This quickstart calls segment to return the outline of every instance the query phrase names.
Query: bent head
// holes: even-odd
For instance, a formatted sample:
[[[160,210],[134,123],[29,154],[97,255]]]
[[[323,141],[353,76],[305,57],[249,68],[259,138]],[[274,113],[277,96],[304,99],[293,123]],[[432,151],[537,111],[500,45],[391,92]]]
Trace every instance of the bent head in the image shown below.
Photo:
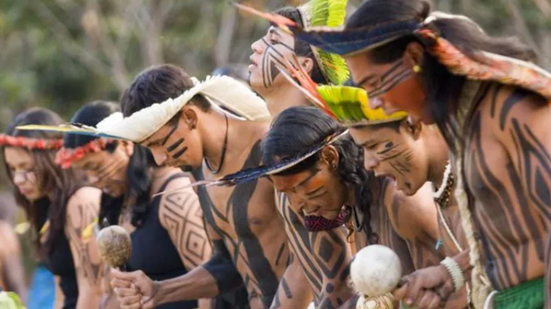
[[[291,34],[282,31],[276,27],[271,26],[265,35],[251,45],[252,53],[250,57],[251,63],[249,67],[249,83],[253,89],[263,95],[269,92],[271,88],[276,88],[288,83],[285,78],[281,75],[277,67],[285,68],[287,60],[291,61],[293,55],[296,55],[300,63],[306,71],[310,73],[314,81],[318,83],[327,83],[314,57],[311,47],[307,44],[294,38]],[[276,13],[288,18],[303,26],[302,16],[298,8],[290,7],[286,7],[276,11]]]
[[[454,126],[453,118],[460,103],[459,99],[465,82],[465,77],[453,74],[430,53],[426,47],[433,44],[430,40],[421,36],[416,32],[419,28],[428,29],[445,39],[466,56],[475,59],[478,52],[486,52],[534,62],[536,58],[535,53],[514,38],[493,38],[488,36],[476,23],[464,16],[453,15],[431,12],[429,0],[371,0],[366,2],[349,18],[345,29],[367,28],[376,29],[371,33],[376,37],[389,36],[383,45],[366,46],[365,51],[345,57],[350,68],[355,83],[369,92],[371,108],[381,107],[388,113],[400,110],[408,113],[414,123],[421,121],[427,124],[436,123],[445,134],[446,140],[453,145],[454,131],[449,132],[449,128]],[[380,28],[380,26],[404,27],[391,32]],[[396,37],[395,33],[400,30],[404,33]],[[406,20],[410,25],[403,25]]]
[[[411,125],[405,120],[394,121],[394,122],[354,127],[350,128],[350,133],[356,143],[362,147],[364,151],[364,164],[365,168],[372,171],[378,176],[385,176],[395,180],[398,189],[403,191],[406,195],[413,195],[428,181],[429,163],[429,154],[423,141],[424,135],[421,133],[426,129],[430,129],[419,124],[415,125]]]
[[[81,152],[82,155],[71,157],[65,166],[71,166],[85,172],[91,184],[101,189],[105,193],[114,197],[122,196],[126,192],[127,172],[131,156],[133,155],[134,149],[133,143],[124,141],[107,141],[101,140],[95,137],[73,134],[67,134],[64,139],[64,149],[62,152],[72,153]],[[87,104],[77,111],[71,120],[74,123],[79,123],[90,126],[95,126],[102,120],[112,114],[119,111],[119,105],[115,103],[103,101],[96,101]]]
[[[57,149],[34,149],[30,150],[24,147],[3,147],[4,162],[8,176],[15,188],[14,193],[18,204],[23,207],[29,220],[37,233],[46,218],[50,220],[49,230],[44,245],[36,243],[38,249],[50,250],[57,237],[63,234],[65,223],[66,209],[69,198],[83,183],[83,177],[70,169],[63,169],[54,162]],[[41,108],[32,108],[18,115],[8,127],[5,134],[10,136],[45,141],[61,141],[62,135],[56,132],[17,130],[18,126],[33,124],[55,126],[65,123],[57,114],[49,110]],[[43,218],[46,213],[47,217]]]
[[[353,149],[359,149],[348,136],[344,136],[304,161],[280,173],[270,176],[277,190],[287,195],[294,210],[306,216],[307,228],[314,229],[322,227],[327,229],[342,225],[344,206],[354,200],[354,188],[350,181],[343,175],[350,174],[350,166],[356,166],[355,161],[360,155]],[[262,146],[263,156],[263,162],[268,165],[276,164],[282,160],[298,156],[306,150],[320,144],[328,138],[338,135],[345,130],[342,126],[318,109],[313,107],[292,107],[282,112],[275,120]]]
[[[382,46],[351,56],[345,57],[350,69],[353,79],[357,86],[363,88],[368,92],[371,108],[381,108],[388,114],[399,111],[406,111],[416,122],[421,120],[431,123],[430,109],[424,104],[426,97],[423,82],[419,74],[423,61],[424,49],[412,33]],[[401,20],[415,20],[420,23],[426,19],[430,11],[430,6],[426,0],[373,0],[366,2],[354,13],[346,24],[346,28],[374,27],[386,23]]]
[[[186,106],[169,121],[140,144],[151,150],[156,162],[159,166],[166,165],[180,167],[185,166],[195,168],[201,166],[203,158],[203,148],[201,135],[198,129],[199,122],[203,120],[201,116],[210,111],[211,103],[201,95],[196,95]],[[173,65],[162,65],[149,68],[138,75],[130,86],[125,92],[121,100],[122,114],[127,117],[138,111],[154,104],[163,102],[171,98],[176,98],[186,91],[194,87],[193,80],[180,68]]]
[[[63,174],[60,169],[55,163],[54,158],[57,150],[30,150],[23,147],[14,147],[6,146],[3,150],[4,161],[9,178],[17,189],[16,194],[18,201],[25,199],[31,203],[45,196],[54,189],[59,182],[55,180]],[[9,126],[5,133],[7,135],[32,139],[53,140],[61,139],[62,135],[52,132],[17,130],[16,127],[29,124],[52,125],[58,125],[63,123],[62,119],[56,114],[50,110],[38,108],[34,108],[28,110],[17,116]]]

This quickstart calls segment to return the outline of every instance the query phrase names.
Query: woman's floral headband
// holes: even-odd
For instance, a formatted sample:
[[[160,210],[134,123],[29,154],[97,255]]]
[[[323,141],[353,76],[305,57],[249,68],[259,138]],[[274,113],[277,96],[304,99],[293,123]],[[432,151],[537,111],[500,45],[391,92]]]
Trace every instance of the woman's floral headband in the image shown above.
[[[63,139],[38,139],[30,138],[19,136],[13,136],[4,134],[0,134],[0,146],[9,146],[14,147],[25,148],[29,150],[57,150],[62,148],[63,144]]]
[[[112,143],[115,140],[111,139],[99,138],[100,139],[95,139],[88,143],[84,145],[77,148],[63,148],[59,150],[56,156],[55,162],[59,165],[64,169],[68,169],[74,161],[82,159],[86,154],[99,152],[104,150],[108,144]]]

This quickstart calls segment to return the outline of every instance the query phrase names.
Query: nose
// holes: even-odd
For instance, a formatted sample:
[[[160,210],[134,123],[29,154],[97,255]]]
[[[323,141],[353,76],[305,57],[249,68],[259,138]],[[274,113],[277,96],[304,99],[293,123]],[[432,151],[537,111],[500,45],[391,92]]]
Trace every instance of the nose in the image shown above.
[[[373,98],[369,100],[369,105],[371,109],[375,109],[382,108],[384,104],[382,99],[379,95],[379,97]]]
[[[372,171],[376,169],[379,164],[379,161],[373,156],[369,156],[371,155],[364,154],[364,165],[365,169]]]
[[[14,173],[13,176],[13,181],[15,185],[20,185],[24,183],[25,183],[26,179],[24,175],[21,173]]]
[[[166,161],[168,157],[167,154],[157,149],[150,149],[155,161],[158,166],[163,166]]]
[[[253,52],[254,53],[261,54],[262,52],[262,47],[264,44],[260,41],[262,40],[257,40],[251,44],[251,49]]]

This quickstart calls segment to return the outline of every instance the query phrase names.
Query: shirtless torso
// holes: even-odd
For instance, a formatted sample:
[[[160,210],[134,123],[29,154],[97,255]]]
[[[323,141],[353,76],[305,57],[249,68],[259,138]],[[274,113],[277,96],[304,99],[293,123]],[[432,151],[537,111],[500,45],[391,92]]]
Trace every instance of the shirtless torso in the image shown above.
[[[501,290],[544,275],[545,244],[551,219],[551,154],[551,109],[543,99],[523,90],[495,84],[486,84],[481,87],[482,96],[468,119],[466,136],[467,144],[464,154],[465,158],[465,172],[467,185],[474,198],[473,216],[478,235],[482,243],[484,263],[488,275],[494,289]]]
[[[209,231],[209,235],[215,247],[225,247],[232,261],[241,275],[249,296],[249,301],[251,308],[270,308],[280,281],[290,261],[289,251],[283,223],[278,216],[274,198],[275,194],[273,186],[267,179],[262,179],[238,185],[234,187],[220,187],[198,188],[199,196]],[[236,155],[225,157],[226,163],[219,175],[234,173],[244,168],[257,167],[261,160],[260,143],[262,138],[268,130],[268,124],[248,122],[242,122],[239,129],[241,142],[228,145]],[[204,165],[201,172],[194,172],[194,176],[197,180],[218,178]],[[290,292],[294,290],[288,286]]]

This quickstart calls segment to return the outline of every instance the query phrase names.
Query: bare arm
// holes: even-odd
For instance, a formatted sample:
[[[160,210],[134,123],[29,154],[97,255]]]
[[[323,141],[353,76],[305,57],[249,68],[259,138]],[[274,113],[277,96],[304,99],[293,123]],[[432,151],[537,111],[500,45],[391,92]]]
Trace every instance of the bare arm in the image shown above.
[[[545,248],[536,247],[537,251],[542,250],[544,257],[546,284],[546,309],[551,305],[551,237],[549,226],[551,222],[551,200],[550,196],[551,186],[551,105],[542,98],[522,90],[502,87],[500,93],[492,104],[497,105],[497,109],[500,113],[493,123],[493,131],[508,153],[517,175],[516,185],[520,182],[530,205],[537,210],[546,223],[547,228],[538,225],[532,226],[532,230],[537,231],[532,233],[536,242],[541,242]]]
[[[301,267],[299,262],[294,257],[293,253],[290,254],[290,262],[282,278],[270,309],[286,308],[307,308],[312,300],[312,291]]]
[[[77,309],[98,308],[100,303],[102,294],[101,287],[102,276],[104,271],[99,254],[95,237],[92,235],[84,235],[83,232],[90,229],[98,215],[100,206],[101,191],[97,189],[88,187],[80,188],[70,199],[67,208],[67,214],[65,232],[68,237],[74,261],[79,291],[79,296],[77,304]]]
[[[304,227],[302,215],[294,211],[285,195],[281,194],[278,198],[278,210],[283,219],[294,259],[299,262],[304,274],[309,282],[318,308],[337,308],[354,297],[354,293],[347,283],[349,272],[349,267],[352,257],[350,245],[346,240],[347,233],[344,228],[313,233],[308,232]]]
[[[432,190],[427,182],[414,196],[405,196],[402,192],[397,190],[394,186],[388,185],[385,194],[385,204],[393,227],[400,236],[407,242],[409,249],[415,268],[418,269],[440,264],[438,263],[445,257],[438,254],[435,248],[439,236],[436,206],[432,198]]]
[[[187,190],[163,195],[160,202],[159,209],[159,218],[162,225],[168,232],[175,247],[177,248],[186,269],[191,270],[205,262],[211,257],[212,249],[208,236],[205,229],[203,215],[197,194],[190,188]],[[186,186],[191,181],[186,177],[173,179],[165,188],[168,191]],[[201,299],[199,302],[199,308],[210,308],[211,299]]]
[[[18,294],[23,302],[26,302],[26,289],[24,281],[24,272],[21,260],[21,253],[18,239],[15,233],[9,224],[0,221],[0,238],[2,244],[0,250],[0,259],[2,259],[0,274],[4,276],[3,280],[5,283],[8,291],[12,291]]]
[[[132,305],[144,301],[142,308],[147,309],[166,303],[205,298],[212,298],[217,296],[222,293],[230,291],[241,286],[243,282],[239,273],[233,263],[223,241],[217,233],[207,224],[208,233],[213,243],[214,252],[210,259],[206,262],[182,276],[159,282],[157,286],[142,271],[138,271],[129,273],[123,273],[116,270],[111,271],[112,280],[110,285],[116,289],[116,295],[121,305]],[[133,283],[137,288],[132,288]]]

